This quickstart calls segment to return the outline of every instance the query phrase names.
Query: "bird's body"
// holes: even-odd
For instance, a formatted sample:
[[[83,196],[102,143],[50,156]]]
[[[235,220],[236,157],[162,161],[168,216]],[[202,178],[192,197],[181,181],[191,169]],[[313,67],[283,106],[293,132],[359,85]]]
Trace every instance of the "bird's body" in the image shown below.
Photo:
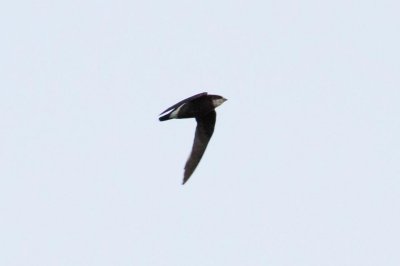
[[[205,151],[209,141],[214,131],[216,116],[215,108],[227,100],[220,95],[209,95],[205,92],[202,93],[198,94],[181,101],[170,107],[160,114],[162,116],[158,119],[161,121],[172,119],[195,118],[197,123],[194,141],[191,153],[186,163],[184,175],[183,184],[188,180],[196,168],[202,157]],[[163,114],[169,112],[164,115]]]

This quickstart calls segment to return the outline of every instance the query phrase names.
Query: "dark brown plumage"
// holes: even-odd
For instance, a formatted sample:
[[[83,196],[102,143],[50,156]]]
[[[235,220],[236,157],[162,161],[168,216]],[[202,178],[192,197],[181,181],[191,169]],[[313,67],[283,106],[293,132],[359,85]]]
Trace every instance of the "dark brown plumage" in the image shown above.
[[[159,115],[162,115],[159,119],[161,121],[169,120],[170,119],[195,118],[197,123],[192,150],[186,163],[184,169],[184,173],[183,184],[185,184],[195,170],[201,159],[206,149],[214,130],[216,119],[216,115],[215,108],[227,100],[220,95],[209,95],[205,92],[187,98],[168,108]],[[163,114],[169,112],[164,115]]]

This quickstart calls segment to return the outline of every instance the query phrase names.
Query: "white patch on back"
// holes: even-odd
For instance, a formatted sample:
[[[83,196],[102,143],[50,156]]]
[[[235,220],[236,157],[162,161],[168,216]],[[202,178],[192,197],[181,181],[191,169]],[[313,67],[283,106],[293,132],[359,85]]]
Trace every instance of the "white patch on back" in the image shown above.
[[[172,119],[177,118],[179,111],[182,107],[182,106],[186,104],[183,104],[180,106],[172,112],[171,113],[169,117]]]

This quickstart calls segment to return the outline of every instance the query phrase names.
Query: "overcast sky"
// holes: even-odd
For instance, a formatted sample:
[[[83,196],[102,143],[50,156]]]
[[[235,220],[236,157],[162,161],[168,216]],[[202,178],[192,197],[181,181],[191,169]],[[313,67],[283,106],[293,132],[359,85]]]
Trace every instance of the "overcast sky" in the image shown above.
[[[337,0],[333,1],[125,1],[21,1],[2,2],[0,13],[0,265],[74,265],[151,265],[308,266],[375,265],[400,266],[400,34],[400,4],[396,0],[370,1]],[[218,108],[216,129],[202,161],[188,183],[182,187],[183,167],[191,148],[195,127],[195,119],[158,122],[158,114],[176,102],[203,91],[224,96],[228,101]]]

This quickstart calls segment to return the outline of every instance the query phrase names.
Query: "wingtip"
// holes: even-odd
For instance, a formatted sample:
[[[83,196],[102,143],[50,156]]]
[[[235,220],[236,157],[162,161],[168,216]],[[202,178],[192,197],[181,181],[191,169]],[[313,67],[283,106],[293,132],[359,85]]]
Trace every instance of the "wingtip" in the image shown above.
[[[170,117],[170,114],[165,114],[167,115],[164,115],[160,117],[159,116],[159,121],[165,121],[170,119],[169,115]]]
[[[183,178],[182,185],[186,185],[184,184],[189,180],[190,176],[189,177],[185,177]]]

